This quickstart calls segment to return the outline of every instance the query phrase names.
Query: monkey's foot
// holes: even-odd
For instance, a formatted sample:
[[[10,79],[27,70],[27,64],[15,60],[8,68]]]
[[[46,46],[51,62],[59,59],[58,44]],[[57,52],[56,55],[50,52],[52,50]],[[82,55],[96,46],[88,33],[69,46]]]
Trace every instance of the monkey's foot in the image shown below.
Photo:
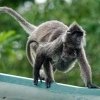
[[[47,77],[46,82],[45,84],[46,88],[50,88],[52,83],[54,82],[52,79],[48,78]]]
[[[38,85],[38,80],[36,79],[34,79],[34,85]]]
[[[44,81],[45,79],[45,77],[43,77],[39,74],[34,75],[35,77],[34,78],[34,82],[33,80],[34,84],[34,85],[38,85],[38,80],[39,78],[41,83],[43,79]]]
[[[87,87],[90,88],[100,88],[99,86],[89,83],[88,85],[87,83]]]
[[[39,74],[40,73],[36,72],[34,74],[34,82],[33,80],[34,84],[34,85],[38,85]]]

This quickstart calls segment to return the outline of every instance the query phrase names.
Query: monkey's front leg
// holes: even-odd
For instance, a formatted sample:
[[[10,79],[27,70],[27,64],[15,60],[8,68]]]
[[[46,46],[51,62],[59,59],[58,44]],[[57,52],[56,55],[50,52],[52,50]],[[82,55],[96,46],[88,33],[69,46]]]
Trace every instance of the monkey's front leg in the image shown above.
[[[52,82],[54,82],[53,69],[51,65],[50,67],[50,62],[48,58],[47,58],[44,63],[43,65],[45,73],[45,79],[46,83],[45,84],[46,88],[50,88]]]
[[[38,79],[40,78],[40,74],[39,73],[42,65],[45,60],[45,55],[41,53],[42,54],[38,53],[37,53],[35,61],[34,70],[34,85],[38,85]]]
[[[92,75],[91,68],[86,57],[85,51],[83,47],[81,48],[80,48],[79,52],[78,59],[80,66],[81,71],[83,80],[84,80],[85,84],[88,88],[99,88],[99,87],[93,84],[92,83]]]

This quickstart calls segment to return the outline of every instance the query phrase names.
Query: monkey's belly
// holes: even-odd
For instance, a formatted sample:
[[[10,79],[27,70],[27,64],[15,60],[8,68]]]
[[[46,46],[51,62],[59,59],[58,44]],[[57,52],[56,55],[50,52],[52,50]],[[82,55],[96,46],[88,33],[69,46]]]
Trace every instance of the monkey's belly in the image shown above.
[[[52,65],[53,67],[60,71],[68,71],[73,68],[75,63],[76,59],[74,59],[66,61],[66,62],[60,59],[61,60],[56,61],[58,62],[53,62]]]

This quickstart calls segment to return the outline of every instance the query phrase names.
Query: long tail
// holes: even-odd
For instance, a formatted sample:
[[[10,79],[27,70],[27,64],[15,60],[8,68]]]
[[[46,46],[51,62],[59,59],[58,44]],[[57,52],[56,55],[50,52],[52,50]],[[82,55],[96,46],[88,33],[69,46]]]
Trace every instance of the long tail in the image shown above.
[[[15,11],[12,9],[8,7],[0,7],[0,12],[9,14],[10,15],[17,21],[18,21],[25,31],[29,34],[31,34],[36,28],[37,27],[29,23]]]
[[[28,40],[26,46],[26,51],[27,57],[31,65],[34,67],[33,64],[34,66],[35,61],[34,61],[36,56],[35,53],[36,50],[39,45],[39,43],[33,40]]]

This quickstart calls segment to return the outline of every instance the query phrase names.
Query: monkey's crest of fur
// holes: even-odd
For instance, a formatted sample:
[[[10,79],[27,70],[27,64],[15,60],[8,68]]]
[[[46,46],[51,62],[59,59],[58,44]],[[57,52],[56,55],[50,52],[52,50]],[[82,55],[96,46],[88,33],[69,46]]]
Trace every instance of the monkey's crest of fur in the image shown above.
[[[68,34],[70,32],[71,33],[77,31],[84,33],[82,34],[85,35],[85,31],[83,29],[78,23],[74,21],[69,27],[68,30]]]

